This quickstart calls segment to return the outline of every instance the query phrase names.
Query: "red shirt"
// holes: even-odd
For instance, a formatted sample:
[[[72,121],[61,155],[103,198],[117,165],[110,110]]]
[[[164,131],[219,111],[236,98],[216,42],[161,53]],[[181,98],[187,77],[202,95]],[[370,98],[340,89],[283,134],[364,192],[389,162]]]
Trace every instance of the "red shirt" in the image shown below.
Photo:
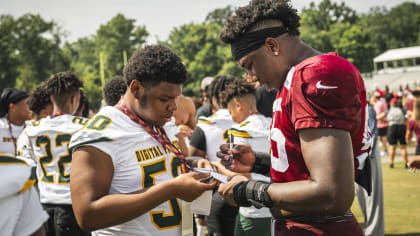
[[[408,123],[408,127],[407,129],[412,132],[414,131],[415,135],[416,135],[416,147],[418,144],[418,139],[420,136],[420,127],[414,119],[411,119]]]
[[[335,55],[328,54],[309,58],[292,68],[289,72],[282,88],[273,105],[273,116],[270,133],[272,147],[271,162],[271,176],[274,182],[287,182],[308,179],[310,174],[304,162],[298,134],[298,129],[313,128],[334,128],[343,129],[350,132],[355,160],[355,170],[357,175],[358,160],[364,161],[370,150],[372,138],[367,126],[367,106],[366,93],[363,80],[358,70],[348,61]]]

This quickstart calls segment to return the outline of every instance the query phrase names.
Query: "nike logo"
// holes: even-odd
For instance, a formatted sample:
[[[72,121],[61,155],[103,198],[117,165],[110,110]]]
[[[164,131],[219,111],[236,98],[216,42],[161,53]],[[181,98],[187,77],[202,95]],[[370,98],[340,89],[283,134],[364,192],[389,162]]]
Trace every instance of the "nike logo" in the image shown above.
[[[336,86],[326,86],[321,84],[321,81],[318,81],[316,85],[316,88],[321,89],[335,89],[339,87]]]

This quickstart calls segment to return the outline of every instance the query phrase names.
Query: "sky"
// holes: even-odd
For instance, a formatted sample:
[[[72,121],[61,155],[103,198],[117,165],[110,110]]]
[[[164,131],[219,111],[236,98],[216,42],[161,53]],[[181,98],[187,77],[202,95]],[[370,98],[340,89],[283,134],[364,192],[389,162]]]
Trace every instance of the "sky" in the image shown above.
[[[247,4],[250,0],[112,0],[33,0],[0,0],[0,14],[9,14],[15,17],[19,17],[26,13],[40,14],[44,19],[57,21],[67,34],[66,41],[72,42],[81,37],[89,36],[94,34],[101,24],[104,24],[117,14],[122,13],[128,18],[136,19],[136,25],[145,25],[150,35],[148,39],[149,43],[167,39],[169,34],[172,29],[191,22],[198,23],[203,22],[207,14],[213,10],[219,8],[223,8],[229,5],[236,7],[243,6]],[[384,6],[390,8],[403,2],[403,0],[348,0],[344,3],[360,13],[367,12],[372,6]],[[293,6],[300,12],[303,7],[307,7],[311,1],[307,0],[291,0]],[[420,0],[407,0],[419,4]],[[331,0],[335,2],[342,2],[338,0]],[[317,3],[322,0],[313,0]]]

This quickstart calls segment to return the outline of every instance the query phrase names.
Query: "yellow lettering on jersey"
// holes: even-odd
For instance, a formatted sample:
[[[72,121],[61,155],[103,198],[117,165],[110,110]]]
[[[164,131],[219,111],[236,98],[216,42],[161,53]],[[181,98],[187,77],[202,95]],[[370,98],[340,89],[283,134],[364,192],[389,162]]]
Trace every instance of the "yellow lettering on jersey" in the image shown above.
[[[135,154],[138,162],[140,162],[153,159],[160,157],[164,155],[162,151],[160,150],[159,146],[155,146],[143,149],[142,149],[135,151]]]
[[[174,146],[178,149],[180,149],[180,147],[178,141],[179,140],[174,140],[170,142],[174,145],[176,145]],[[168,154],[170,151],[168,148],[164,147],[164,150],[165,154]]]

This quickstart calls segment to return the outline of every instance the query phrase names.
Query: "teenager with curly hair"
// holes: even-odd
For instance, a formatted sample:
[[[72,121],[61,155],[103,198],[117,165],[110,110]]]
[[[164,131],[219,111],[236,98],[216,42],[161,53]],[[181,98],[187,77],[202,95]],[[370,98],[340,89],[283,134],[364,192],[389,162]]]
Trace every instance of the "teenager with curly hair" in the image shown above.
[[[71,189],[74,211],[80,226],[85,230],[94,231],[96,235],[152,235],[156,236],[181,235],[181,200],[192,201],[206,191],[214,188],[216,183],[208,184],[196,181],[209,175],[195,172],[190,173],[178,148],[174,130],[165,125],[170,120],[177,107],[175,100],[181,95],[182,85],[186,79],[186,70],[180,58],[167,47],[159,45],[151,45],[134,52],[124,69],[124,75],[128,88],[123,98],[114,106],[106,106],[97,113],[82,130],[72,137],[70,147],[73,151],[73,157],[71,175]]]
[[[223,41],[230,44],[233,58],[252,78],[269,88],[273,88],[279,91],[273,106],[273,117],[270,131],[271,149],[271,158],[267,158],[267,154],[255,154],[249,146],[239,145],[229,152],[227,145],[223,145],[218,156],[227,159],[229,153],[234,153],[231,169],[238,172],[251,171],[264,174],[271,174],[272,184],[248,179],[241,175],[234,176],[227,184],[221,184],[219,191],[226,201],[234,205],[264,207],[271,208],[275,220],[272,231],[274,235],[364,235],[350,209],[354,196],[354,184],[355,176],[363,167],[371,145],[371,136],[367,126],[366,92],[360,72],[349,62],[335,54],[322,54],[303,42],[299,37],[299,16],[288,0],[252,0],[247,6],[239,8],[234,15],[228,19],[220,36]]]
[[[30,110],[34,113],[35,117],[34,118],[35,120],[39,120],[48,116],[52,114],[53,108],[53,106],[50,99],[50,95],[47,91],[47,88],[44,82],[42,84],[35,88],[35,90],[30,94],[29,98],[28,103]]]
[[[77,131],[82,128],[87,120],[73,115],[78,109],[80,98],[80,89],[83,85],[82,81],[74,74],[70,71],[57,73],[45,82],[45,93],[50,95],[50,98],[53,108],[52,114],[38,121],[33,122],[32,125],[27,127],[24,134],[19,137],[19,147],[22,157],[36,163],[36,172],[40,196],[40,200],[44,208],[50,216],[48,220],[45,224],[46,235],[91,235],[85,232],[78,226],[72,208],[72,200],[70,194],[70,172],[72,159],[68,147],[72,135]]]

